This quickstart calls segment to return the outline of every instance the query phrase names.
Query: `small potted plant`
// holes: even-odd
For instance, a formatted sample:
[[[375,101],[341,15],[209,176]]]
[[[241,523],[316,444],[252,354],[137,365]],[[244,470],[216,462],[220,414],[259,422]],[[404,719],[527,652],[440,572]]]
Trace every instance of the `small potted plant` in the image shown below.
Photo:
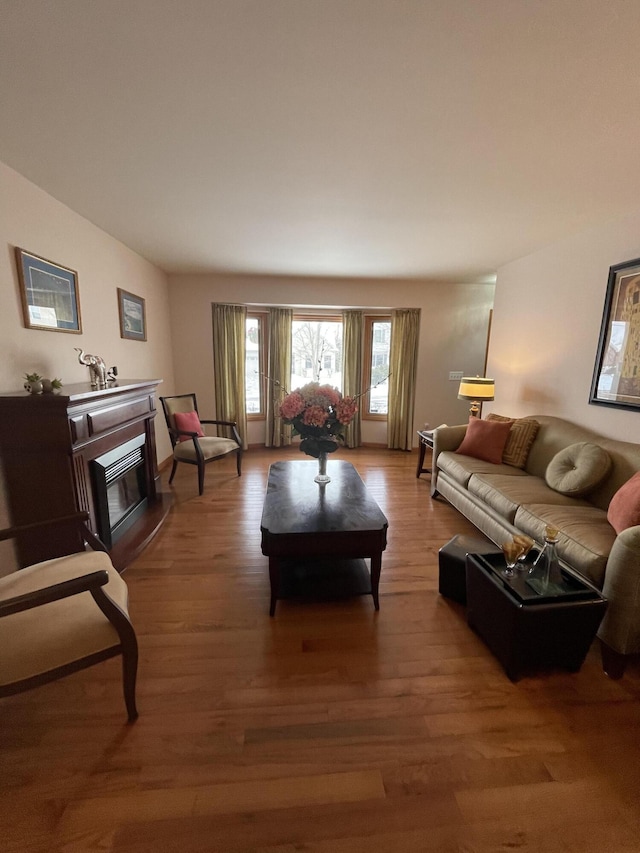
[[[25,390],[32,394],[38,394],[42,393],[43,389],[42,377],[38,373],[32,372],[34,373],[26,373],[24,385]]]
[[[43,393],[53,393],[60,390],[62,387],[62,382],[59,378],[55,378],[51,380],[44,378],[46,379],[42,379]]]

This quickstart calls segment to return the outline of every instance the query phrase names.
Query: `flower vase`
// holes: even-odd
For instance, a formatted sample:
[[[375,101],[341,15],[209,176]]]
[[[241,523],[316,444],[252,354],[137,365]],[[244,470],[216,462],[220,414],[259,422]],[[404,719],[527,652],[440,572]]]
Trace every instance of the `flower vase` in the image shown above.
[[[325,484],[330,482],[331,478],[326,474],[327,460],[328,454],[325,452],[320,452],[318,458],[318,464],[319,468],[318,473],[314,479],[315,482],[319,484]]]

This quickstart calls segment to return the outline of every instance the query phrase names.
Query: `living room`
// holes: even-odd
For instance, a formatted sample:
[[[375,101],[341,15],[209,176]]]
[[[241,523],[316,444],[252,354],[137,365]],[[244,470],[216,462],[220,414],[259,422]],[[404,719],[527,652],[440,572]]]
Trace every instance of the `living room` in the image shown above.
[[[640,256],[636,142],[640,123],[630,57],[640,13],[627,3],[540,3],[514,12],[511,2],[491,2],[481,14],[471,2],[195,3],[187,11],[135,1],[128,11],[86,9],[73,2],[2,4],[0,109],[0,387],[5,392],[19,391],[26,373],[60,377],[65,385],[89,381],[73,347],[101,355],[123,378],[162,380],[158,394],[196,392],[204,416],[214,417],[211,303],[308,309],[421,309],[414,429],[467,419],[450,371],[495,378],[495,399],[486,409],[512,417],[540,414],[571,420],[609,438],[635,442],[638,433],[637,411],[589,403],[609,267]],[[441,697],[430,733],[440,726],[446,740],[431,744],[419,770],[393,775],[390,765],[412,766],[408,742],[389,750],[384,785],[391,801],[400,791],[425,791],[444,807],[441,825],[420,797],[403,813],[409,823],[388,839],[371,840],[365,826],[380,795],[354,774],[361,769],[357,752],[314,758],[308,743],[299,763],[281,758],[294,782],[312,765],[316,775],[350,772],[369,806],[351,821],[337,808],[312,813],[315,842],[305,834],[303,805],[285,810],[297,834],[283,830],[261,841],[240,829],[251,821],[249,804],[239,804],[228,846],[192,834],[185,850],[498,850],[525,829],[505,819],[500,797],[510,797],[530,818],[521,848],[553,850],[553,828],[566,846],[557,849],[606,849],[606,832],[615,832],[617,848],[638,849],[637,811],[604,770],[606,745],[624,780],[636,782],[631,765],[638,762],[632,738],[607,741],[592,725],[596,768],[589,767],[589,750],[571,739],[572,703],[581,719],[594,707],[621,729],[630,724],[637,668],[618,685],[607,681],[592,654],[579,675],[531,678],[521,691],[502,686],[490,655],[466,636],[461,612],[429,605],[433,631],[415,630],[421,641],[442,631],[464,650],[460,672],[434,667],[432,690],[483,691],[489,685],[475,722]],[[419,625],[419,604],[408,602],[413,584],[418,594],[436,596],[437,547],[457,532],[473,532],[451,507],[429,500],[427,477],[415,481],[415,454],[386,451],[386,427],[365,421],[361,468],[383,496],[380,479],[404,490],[399,508],[387,513],[403,531],[411,528],[409,575],[405,577],[398,552],[390,552],[389,609],[399,621]],[[211,466],[204,501],[198,499],[193,471],[180,472],[174,490],[178,509],[165,537],[139,564],[132,605],[137,603],[151,645],[158,640],[145,583],[158,601],[181,594],[182,559],[195,559],[194,599],[179,617],[188,624],[204,585],[205,563],[213,553],[230,575],[231,530],[203,537],[199,550],[188,550],[202,518],[213,523],[225,500],[238,512],[250,499],[228,465]],[[50,849],[60,815],[55,792],[33,768],[42,764],[63,773],[63,741],[43,697],[64,698],[64,680],[4,705],[14,777],[29,760],[22,793],[14,784],[6,801],[40,824],[27,846],[16,831],[11,849]],[[259,616],[229,608],[265,658],[264,675],[256,672],[241,686],[254,738],[261,739],[252,689],[292,687],[283,719],[272,724],[305,726],[308,696],[296,706],[296,678],[309,690],[340,670],[337,650],[311,667],[316,676],[280,671],[266,649],[283,649],[289,636],[311,654],[332,644],[321,611],[308,613],[315,634],[305,637],[290,610],[281,627],[256,628]],[[77,272],[82,334],[63,334],[25,328],[15,250],[16,246]],[[167,820],[176,820],[165,839],[158,818],[170,799],[139,805],[140,833],[128,839],[126,817],[111,831],[103,812],[94,837],[88,809],[57,841],[77,850],[176,850],[190,808],[175,806]],[[123,727],[117,669],[110,669],[106,688],[97,672],[75,677],[69,738],[91,724],[92,699],[118,694],[98,725],[112,728],[96,750],[78,748],[68,762],[81,780],[83,757],[93,761],[107,789],[116,763],[103,760]],[[596,792],[615,815],[615,830],[603,809],[587,821],[592,836],[542,819],[548,833],[535,836],[536,815],[559,790],[564,810],[572,803],[578,813]],[[144,726],[145,704],[161,737],[143,728],[142,749],[157,755],[169,733],[157,717],[162,690],[180,690],[179,679],[143,684],[140,721]],[[117,287],[145,301],[146,342],[123,338],[117,304]],[[480,745],[473,740],[494,700],[521,722],[510,744],[494,734]],[[248,476],[261,501],[269,453],[260,447],[262,422],[251,422]],[[17,747],[18,712],[55,748]],[[438,745],[452,754],[456,723],[468,723],[464,756],[445,768]],[[409,636],[393,662],[396,678],[422,677],[408,650]],[[155,418],[158,459],[165,484],[171,443],[161,418]],[[160,761],[139,782],[147,791],[167,783],[175,767]],[[353,681],[362,647],[333,612],[338,635],[356,656],[348,662]],[[486,795],[454,806],[449,795],[456,785],[467,792],[472,773]],[[211,783],[202,767],[181,766],[177,787]],[[251,551],[254,574],[242,578],[248,588],[265,583],[265,561]],[[113,794],[135,790],[135,769],[126,765]],[[427,579],[419,579],[420,531],[426,529]],[[236,767],[223,784],[265,778],[254,768],[245,776]],[[336,74],[322,84],[307,77],[316,63]],[[193,83],[215,62],[217,87]],[[357,605],[357,626],[374,643],[371,625]],[[366,690],[385,657],[367,663]],[[81,794],[67,777],[64,807]],[[145,847],[144,819],[154,826],[154,847]],[[219,737],[217,758],[238,745]],[[322,824],[345,821],[344,838]],[[455,836],[456,819],[477,837]],[[198,737],[210,737],[199,707]],[[174,640],[195,643],[191,632],[176,633]],[[8,526],[4,499],[0,502],[0,527]],[[42,797],[48,805],[41,812],[27,802]],[[162,589],[150,578],[156,569],[164,573]],[[547,785],[527,806],[527,791]],[[410,713],[401,725],[422,730]],[[533,767],[524,750],[541,750]],[[177,667],[193,665],[176,650]],[[385,468],[376,481],[376,452]],[[381,723],[374,742],[384,752]],[[544,745],[541,718],[551,727]]]

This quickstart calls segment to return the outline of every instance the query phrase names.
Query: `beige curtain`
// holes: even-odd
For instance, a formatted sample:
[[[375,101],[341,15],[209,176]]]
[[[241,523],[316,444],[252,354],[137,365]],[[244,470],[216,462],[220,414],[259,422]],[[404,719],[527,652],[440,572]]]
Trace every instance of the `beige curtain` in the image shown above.
[[[283,424],[282,419],[279,415],[279,406],[286,392],[293,390],[289,387],[291,375],[292,321],[293,309],[273,307],[269,313],[269,334],[266,396],[265,407],[266,413],[265,446],[270,447],[279,447],[291,444],[291,426]]]
[[[243,449],[247,448],[247,430],[245,388],[246,307],[241,305],[213,304],[214,389],[216,412],[216,419],[235,421],[241,438]]]
[[[411,450],[413,439],[413,428],[420,314],[420,309],[399,309],[392,312],[389,394],[388,433],[388,447],[392,449]]]
[[[343,311],[343,347],[342,368],[343,376],[342,389],[344,395],[356,397],[361,394],[363,347],[363,338],[364,316],[363,311]],[[361,413],[360,407],[352,422],[345,428],[345,443],[347,447],[353,448],[361,446]]]

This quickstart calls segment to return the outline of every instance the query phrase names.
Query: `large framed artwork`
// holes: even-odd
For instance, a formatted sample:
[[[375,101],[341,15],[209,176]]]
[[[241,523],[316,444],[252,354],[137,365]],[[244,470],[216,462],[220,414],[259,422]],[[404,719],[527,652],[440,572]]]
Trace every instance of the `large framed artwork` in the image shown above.
[[[25,328],[76,333],[82,333],[77,273],[73,270],[16,247],[15,248]]]
[[[610,267],[602,322],[589,402],[628,409],[640,409],[640,258]]]
[[[122,338],[141,341],[147,341],[146,328],[145,303],[144,299],[122,289],[118,287],[118,299],[120,323],[120,333]]]

